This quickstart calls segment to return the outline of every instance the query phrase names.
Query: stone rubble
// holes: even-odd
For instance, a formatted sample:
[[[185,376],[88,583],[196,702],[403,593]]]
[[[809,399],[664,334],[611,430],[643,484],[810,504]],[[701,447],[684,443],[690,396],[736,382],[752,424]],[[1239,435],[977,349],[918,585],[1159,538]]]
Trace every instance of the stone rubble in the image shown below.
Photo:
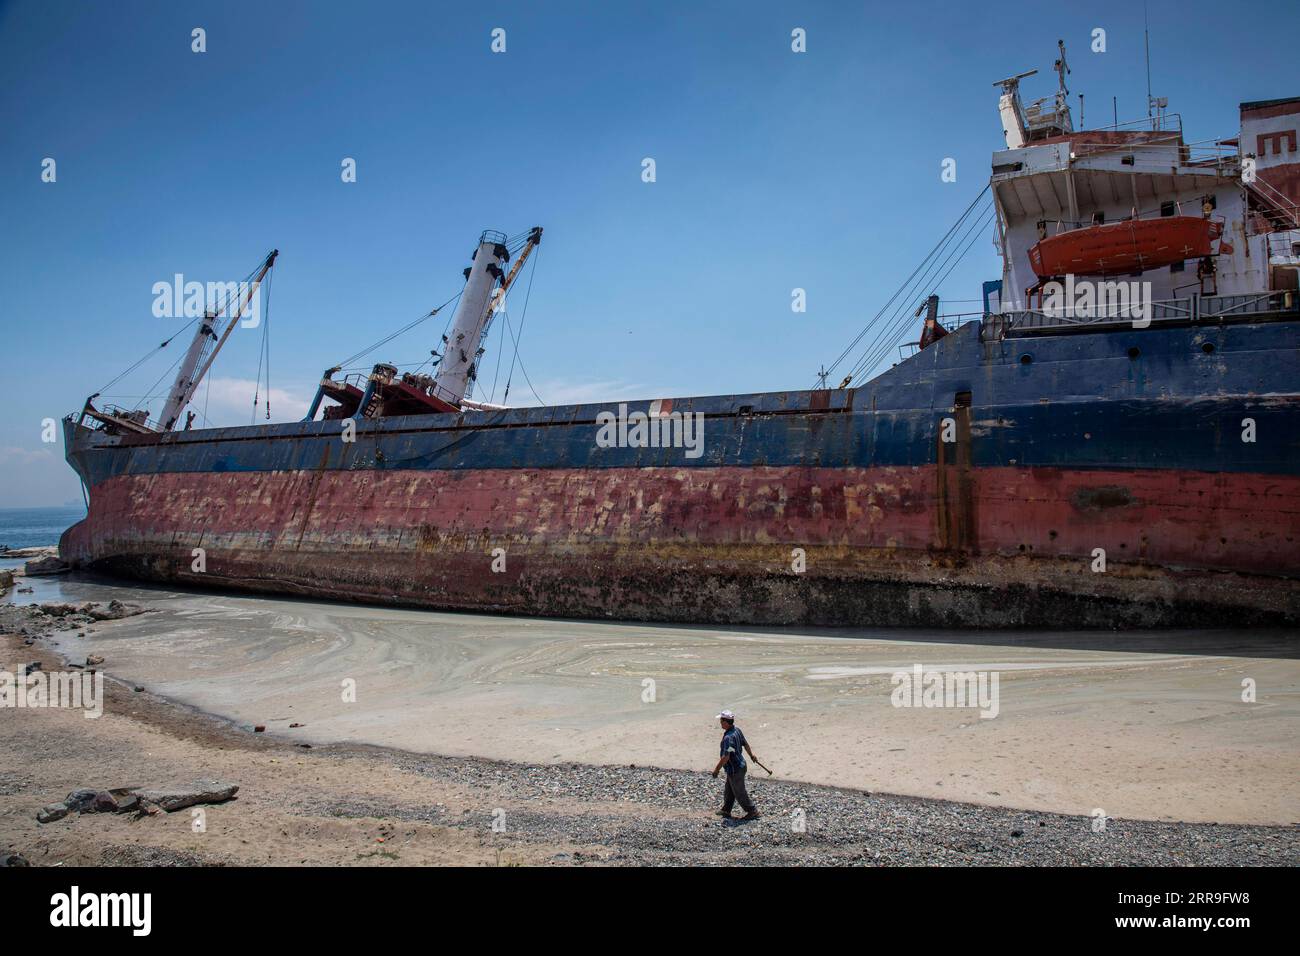
[[[82,814],[136,812],[142,815],[151,815],[161,811],[169,813],[195,805],[220,803],[233,799],[240,786],[212,781],[199,781],[190,785],[161,788],[144,788],[132,787],[98,790],[91,788],[80,788],[69,793],[62,802],[49,804],[39,810],[36,816],[39,823],[46,824],[58,821],[73,812]]]

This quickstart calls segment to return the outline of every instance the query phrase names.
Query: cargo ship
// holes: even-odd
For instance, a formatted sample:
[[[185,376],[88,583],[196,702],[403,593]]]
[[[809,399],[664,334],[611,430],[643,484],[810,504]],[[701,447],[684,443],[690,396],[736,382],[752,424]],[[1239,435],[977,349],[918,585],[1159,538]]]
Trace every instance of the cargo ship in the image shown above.
[[[1300,300],[1296,291],[1300,256],[1300,97],[1242,104],[1235,134],[1204,143],[1185,142],[1180,117],[1155,98],[1139,122],[1075,130],[1061,51],[1058,92],[1029,104],[1020,99],[1021,74],[995,83],[1005,147],[994,152],[987,188],[868,328],[874,334],[856,365],[834,364],[798,391],[511,408],[472,398],[488,330],[543,232],[482,234],[429,375],[385,363],[355,374],[324,373],[305,421],[226,428],[193,428],[185,409],[276,258],[269,254],[244,293],[202,317],[159,418],[90,400],[63,421],[67,460],[84,481],[89,514],[61,537],[61,556],[75,566],[175,584],[479,612],[721,624],[1049,628],[1296,624],[1300,619]],[[935,288],[988,224],[1002,259],[1001,277],[985,283],[976,313],[943,314]]]

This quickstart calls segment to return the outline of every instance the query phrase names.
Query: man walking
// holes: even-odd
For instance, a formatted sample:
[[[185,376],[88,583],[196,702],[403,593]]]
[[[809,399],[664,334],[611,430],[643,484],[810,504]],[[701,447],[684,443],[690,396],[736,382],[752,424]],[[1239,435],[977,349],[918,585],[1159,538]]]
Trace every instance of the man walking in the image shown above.
[[[737,801],[745,811],[744,820],[756,819],[759,814],[748,794],[745,782],[747,767],[742,751],[747,751],[751,759],[757,761],[742,731],[735,724],[735,716],[730,710],[724,710],[717,717],[723,732],[720,748],[720,758],[712,773],[715,779],[725,767],[726,775],[723,806],[714,813],[725,818],[730,818],[733,806]]]

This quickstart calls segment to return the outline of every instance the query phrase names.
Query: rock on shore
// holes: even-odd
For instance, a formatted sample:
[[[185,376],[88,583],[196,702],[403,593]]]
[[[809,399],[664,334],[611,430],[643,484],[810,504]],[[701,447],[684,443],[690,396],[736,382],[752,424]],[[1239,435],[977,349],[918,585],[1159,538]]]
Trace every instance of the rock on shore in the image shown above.
[[[58,548],[54,546],[37,547],[12,549],[8,548],[0,548],[0,558],[11,559],[24,559],[26,563],[21,574],[36,576],[58,574],[69,570],[70,566],[58,556]]]
[[[36,814],[38,822],[44,824],[55,822],[72,813],[122,813],[134,811],[144,814],[151,814],[159,811],[172,812],[199,804],[221,803],[234,798],[240,786],[212,781],[200,781],[190,785],[156,789],[134,788],[130,787],[105,790],[82,788],[70,792],[64,801],[43,806]]]
[[[88,602],[78,605],[63,603],[34,604],[22,606],[10,604],[0,605],[0,634],[15,634],[31,639],[48,636],[63,631],[78,629],[99,622],[110,621],[146,613],[150,610],[142,605],[123,602],[114,599],[106,604],[99,602]]]
[[[69,570],[69,565],[56,556],[48,556],[26,562],[24,570],[27,576],[52,575],[62,573]]]
[[[0,547],[0,558],[15,559],[38,559],[53,556],[57,556],[58,550],[57,546],[36,546],[38,547],[15,548]]]

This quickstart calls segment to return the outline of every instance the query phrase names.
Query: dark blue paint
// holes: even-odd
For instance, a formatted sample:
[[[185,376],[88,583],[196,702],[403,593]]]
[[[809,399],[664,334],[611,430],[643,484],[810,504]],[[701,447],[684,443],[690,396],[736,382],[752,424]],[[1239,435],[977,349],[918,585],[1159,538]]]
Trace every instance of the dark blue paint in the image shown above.
[[[682,449],[597,448],[595,416],[619,403],[406,417],[357,422],[356,443],[341,442],[342,422],[300,422],[119,439],[81,430],[68,457],[91,485],[120,474],[302,470],[421,469],[778,466],[917,466],[935,463],[939,423],[952,409],[957,392],[972,392],[972,462],[981,466],[1046,466],[1093,469],[1138,468],[1300,474],[1300,425],[1297,421],[1297,373],[1300,369],[1300,322],[1277,321],[1252,324],[1117,331],[980,341],[981,323],[972,322],[858,389],[700,397],[675,400],[673,411],[706,414],[704,455],[689,460]],[[1257,441],[1242,442],[1242,418],[1255,419]],[[647,411],[649,400],[626,403],[630,411]],[[826,411],[809,410],[815,395],[826,401]],[[1207,340],[1216,347],[1212,355],[1201,350]]]

